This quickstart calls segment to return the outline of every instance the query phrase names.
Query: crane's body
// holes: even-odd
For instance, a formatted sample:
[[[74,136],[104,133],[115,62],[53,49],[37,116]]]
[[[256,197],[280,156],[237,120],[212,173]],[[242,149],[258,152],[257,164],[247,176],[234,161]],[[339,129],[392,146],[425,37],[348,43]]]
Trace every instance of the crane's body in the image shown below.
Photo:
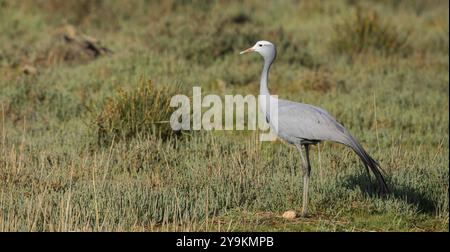
[[[345,144],[348,139],[348,133],[344,127],[340,124],[324,110],[320,108],[307,104],[294,102],[282,99],[278,99],[278,136],[285,141],[292,144],[317,143],[321,141],[333,141]]]
[[[274,45],[267,41],[258,41],[254,46],[240,53],[257,52],[264,58],[264,64],[260,84],[260,107],[265,115],[270,126],[273,127],[279,138],[295,146],[299,149],[302,162],[302,166],[304,174],[302,217],[307,214],[308,195],[310,172],[311,168],[309,158],[309,145],[324,141],[331,141],[346,145],[354,150],[356,154],[360,157],[367,171],[370,169],[374,174],[378,182],[381,193],[388,193],[388,188],[381,173],[381,169],[378,163],[368,155],[364,149],[340,123],[326,111],[318,107],[312,105],[280,99],[271,96],[268,87],[268,76],[270,67],[276,56],[276,50]],[[277,104],[277,111],[274,111],[270,104]],[[303,146],[305,149],[306,159],[301,150]]]

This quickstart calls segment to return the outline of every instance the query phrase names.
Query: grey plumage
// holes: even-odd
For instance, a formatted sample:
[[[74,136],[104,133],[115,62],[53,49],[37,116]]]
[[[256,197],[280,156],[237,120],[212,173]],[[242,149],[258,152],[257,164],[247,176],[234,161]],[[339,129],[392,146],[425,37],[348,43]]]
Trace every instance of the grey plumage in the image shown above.
[[[339,143],[350,147],[359,156],[365,167],[371,170],[377,179],[381,193],[386,193],[389,191],[386,183],[382,175],[380,165],[373,159],[350,133],[326,111],[320,108],[307,104],[299,103],[286,100],[278,99],[278,136],[287,142],[295,145],[310,144],[314,144],[323,141],[330,141]]]
[[[261,75],[260,88],[260,93],[264,98],[260,99],[260,106],[270,124],[275,130],[279,138],[289,143],[294,145],[299,149],[302,162],[302,166],[304,174],[304,181],[303,200],[302,215],[306,215],[307,208],[310,172],[311,168],[309,158],[309,146],[323,141],[330,141],[339,143],[349,147],[359,156],[365,167],[368,174],[370,169],[375,176],[382,194],[388,193],[389,190],[382,173],[381,167],[365,150],[351,134],[333,117],[326,111],[320,108],[310,105],[271,97],[268,88],[268,76],[270,67],[276,56],[276,50],[274,45],[267,41],[258,41],[254,46],[240,53],[253,52],[258,52],[264,59],[264,67]],[[267,101],[276,101],[278,107],[276,115],[271,107],[272,102]],[[302,154],[302,145],[305,149],[306,159]]]

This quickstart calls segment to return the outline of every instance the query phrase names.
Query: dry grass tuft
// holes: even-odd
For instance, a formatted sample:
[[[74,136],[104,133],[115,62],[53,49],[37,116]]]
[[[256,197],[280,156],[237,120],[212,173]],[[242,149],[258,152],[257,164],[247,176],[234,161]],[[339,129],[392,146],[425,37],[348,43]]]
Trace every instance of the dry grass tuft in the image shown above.
[[[373,11],[364,12],[361,8],[357,8],[352,17],[346,20],[342,23],[335,26],[335,34],[331,44],[331,49],[335,52],[342,54],[346,54],[353,55],[368,52],[377,52],[384,55],[399,54],[405,55],[409,53],[411,48],[408,42],[409,33],[400,31],[391,23],[382,21],[377,12]]]

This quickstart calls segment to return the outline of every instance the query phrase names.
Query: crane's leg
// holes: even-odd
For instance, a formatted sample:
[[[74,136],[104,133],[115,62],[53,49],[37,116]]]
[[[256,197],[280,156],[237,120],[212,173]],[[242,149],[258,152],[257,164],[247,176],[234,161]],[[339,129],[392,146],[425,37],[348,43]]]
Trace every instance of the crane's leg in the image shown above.
[[[304,182],[303,197],[302,216],[303,217],[305,217],[308,213],[307,207],[308,207],[309,184],[311,168],[310,164],[309,153],[309,145],[305,145],[306,161],[306,166],[304,166]]]
[[[306,159],[304,158],[302,150],[301,145],[296,145],[300,152],[301,159],[302,159],[303,179],[303,192],[302,207],[302,211],[301,216],[305,218],[308,212],[307,208],[308,206],[308,200],[309,184],[310,172],[311,170],[309,156],[309,145],[305,143],[305,149]]]

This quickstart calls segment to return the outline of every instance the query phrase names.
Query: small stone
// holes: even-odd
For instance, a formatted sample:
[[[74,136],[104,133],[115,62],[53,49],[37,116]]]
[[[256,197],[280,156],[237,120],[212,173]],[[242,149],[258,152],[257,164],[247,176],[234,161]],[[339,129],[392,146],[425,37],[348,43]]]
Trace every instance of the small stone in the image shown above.
[[[34,67],[30,65],[27,65],[23,66],[22,70],[24,74],[31,75],[33,75],[37,74],[37,69]]]
[[[69,40],[74,40],[77,36],[77,31],[75,27],[71,25],[68,25],[63,28],[65,37]]]
[[[285,219],[291,220],[296,218],[297,216],[296,212],[294,210],[290,210],[285,212],[284,212],[282,216]]]

